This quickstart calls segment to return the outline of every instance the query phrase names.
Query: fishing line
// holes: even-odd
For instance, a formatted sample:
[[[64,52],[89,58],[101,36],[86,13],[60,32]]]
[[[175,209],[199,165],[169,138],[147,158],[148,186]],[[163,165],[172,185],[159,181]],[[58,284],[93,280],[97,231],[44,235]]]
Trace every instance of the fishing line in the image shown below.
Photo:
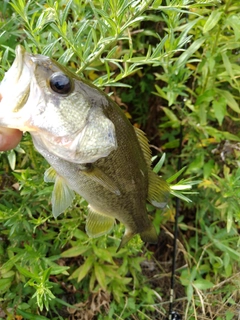
[[[168,320],[181,320],[181,317],[177,312],[173,311],[174,293],[175,280],[176,262],[177,249],[178,231],[178,220],[180,209],[180,200],[177,196],[176,199],[176,203],[175,201],[176,207],[175,219],[174,230],[174,240],[173,244],[172,263],[171,279],[170,290],[170,294],[169,313]],[[181,124],[180,128],[179,139],[179,153],[178,151],[179,156],[177,165],[177,169],[178,171],[181,169],[182,165],[181,157],[182,149],[183,131],[183,127]]]
[[[177,245],[178,235],[178,220],[180,209],[180,200],[177,196],[176,199],[175,203],[176,209],[175,215],[174,232],[173,248],[172,259],[172,267],[171,276],[170,291],[169,314],[167,319],[165,320],[182,320],[181,316],[175,311],[173,311],[174,297],[175,278],[176,266]],[[182,151],[183,131],[183,127],[184,126],[180,125],[179,140],[178,156],[179,156],[177,165],[177,169],[178,171],[182,168],[182,164],[181,157]],[[187,24],[189,16],[188,9],[186,9],[187,13],[184,14],[186,22]],[[187,50],[189,44],[185,42],[184,49]],[[181,105],[181,109],[185,108],[184,107],[184,100],[182,100]],[[178,176],[177,181],[181,180]]]

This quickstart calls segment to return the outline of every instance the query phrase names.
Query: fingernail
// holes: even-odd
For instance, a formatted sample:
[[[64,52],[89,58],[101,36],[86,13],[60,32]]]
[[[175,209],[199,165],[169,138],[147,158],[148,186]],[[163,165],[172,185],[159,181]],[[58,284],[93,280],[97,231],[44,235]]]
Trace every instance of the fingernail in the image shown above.
[[[0,132],[0,151],[2,146],[3,147],[5,143],[4,135]]]
[[[4,151],[5,150],[6,140],[5,135],[0,132],[0,151]]]

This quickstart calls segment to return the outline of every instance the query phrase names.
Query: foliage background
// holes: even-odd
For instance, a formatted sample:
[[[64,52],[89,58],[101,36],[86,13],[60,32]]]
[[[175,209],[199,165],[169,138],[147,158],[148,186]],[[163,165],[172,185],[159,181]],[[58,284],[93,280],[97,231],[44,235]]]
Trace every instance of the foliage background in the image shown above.
[[[175,292],[175,309],[185,319],[236,319],[239,314],[239,279],[240,161],[239,108],[240,42],[240,0],[210,1],[128,1],[124,0],[94,1],[50,1],[13,0],[0,2],[0,40],[1,78],[12,63],[16,44],[21,43],[30,51],[51,56],[107,92],[122,107],[133,124],[140,127],[147,133],[154,155],[165,161],[160,173],[173,184],[176,177],[181,127],[183,132],[180,158],[185,169],[181,171],[181,180],[172,187],[171,191],[187,201],[181,203]],[[44,184],[42,176],[48,165],[34,150],[29,135],[25,134],[19,147],[6,153],[1,153],[0,253],[0,319],[164,319],[168,313],[175,198],[171,199],[168,208],[163,212],[149,208],[159,233],[159,243],[155,246],[144,246],[138,237],[117,253],[115,252],[123,231],[122,225],[117,225],[112,235],[90,240],[84,233],[86,202],[78,196],[72,207],[57,220],[52,219],[50,200],[52,186]],[[162,163],[155,159],[157,172]],[[186,193],[192,185],[194,192]],[[201,181],[196,186],[193,181]]]

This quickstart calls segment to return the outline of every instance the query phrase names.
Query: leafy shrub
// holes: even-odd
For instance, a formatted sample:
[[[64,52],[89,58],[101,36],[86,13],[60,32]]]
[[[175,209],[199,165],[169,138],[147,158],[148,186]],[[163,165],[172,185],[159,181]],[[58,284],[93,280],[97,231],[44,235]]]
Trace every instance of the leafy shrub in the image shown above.
[[[183,199],[179,224],[180,231],[176,293],[176,306],[186,319],[235,319],[239,297],[239,221],[240,217],[239,124],[239,50],[240,44],[239,5],[237,0],[214,1],[129,1],[125,0],[93,1],[37,1],[14,0],[0,3],[0,38],[1,78],[12,63],[16,44],[20,42],[31,52],[49,55],[98,86],[112,93],[112,98],[126,108],[126,114],[136,126],[140,126],[147,132],[155,155],[165,154],[155,167],[173,184],[181,172],[181,180],[172,187],[172,194]],[[153,221],[161,231],[158,246],[145,248],[138,236],[123,249],[116,253],[123,230],[122,225],[117,225],[112,235],[98,239],[89,239],[84,232],[86,202],[79,197],[69,210],[56,221],[51,217],[50,196],[52,187],[43,183],[42,176],[48,165],[33,149],[28,134],[25,135],[20,148],[1,154],[0,161],[2,165],[0,217],[1,224],[0,263],[0,284],[1,302],[0,317],[10,319],[21,317],[25,319],[71,319],[85,315],[90,319],[151,319],[166,317],[169,285],[171,233],[175,210],[173,199],[164,213],[156,210]],[[185,168],[177,174],[178,149],[180,142],[180,127],[183,131],[181,159]],[[188,189],[198,181],[194,192]]]

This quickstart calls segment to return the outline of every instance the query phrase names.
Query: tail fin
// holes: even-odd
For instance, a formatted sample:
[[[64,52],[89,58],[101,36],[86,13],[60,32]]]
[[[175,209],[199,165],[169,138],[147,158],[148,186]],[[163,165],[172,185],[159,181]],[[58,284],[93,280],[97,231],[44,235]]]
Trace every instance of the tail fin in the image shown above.
[[[140,235],[141,239],[145,242],[153,243],[153,244],[157,243],[158,239],[158,237],[155,227],[151,224],[149,228],[146,230],[140,233]]]
[[[148,229],[140,233],[140,238],[141,236],[142,241],[152,243],[154,244],[157,243],[158,239],[158,235],[157,235],[155,227],[151,224]],[[126,229],[121,241],[121,242],[117,250],[117,252],[124,246],[127,244],[127,243],[135,234]]]

